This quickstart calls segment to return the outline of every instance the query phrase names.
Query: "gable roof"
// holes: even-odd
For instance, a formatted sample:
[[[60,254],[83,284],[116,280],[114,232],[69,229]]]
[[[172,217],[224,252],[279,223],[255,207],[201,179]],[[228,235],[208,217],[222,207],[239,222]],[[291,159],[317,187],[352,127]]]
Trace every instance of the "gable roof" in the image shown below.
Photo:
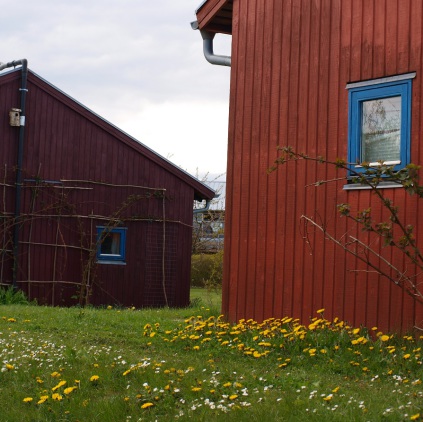
[[[28,81],[46,92],[85,118],[109,133],[115,138],[129,146],[137,153],[141,154],[193,188],[195,200],[210,200],[214,198],[216,193],[210,188],[199,180],[151,149],[94,112],[32,71],[28,70]],[[0,73],[0,86],[21,77],[21,69],[19,68],[6,72]]]
[[[205,0],[197,9],[195,12],[197,16],[197,20],[199,29],[205,29],[212,33],[217,33],[232,34],[232,22],[233,0]]]

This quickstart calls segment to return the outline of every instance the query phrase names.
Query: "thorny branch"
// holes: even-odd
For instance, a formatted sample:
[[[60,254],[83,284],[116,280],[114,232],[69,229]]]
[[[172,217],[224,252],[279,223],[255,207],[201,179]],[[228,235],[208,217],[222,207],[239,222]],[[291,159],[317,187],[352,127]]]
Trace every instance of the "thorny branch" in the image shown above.
[[[324,223],[318,224],[311,217],[301,216],[305,226],[311,224],[322,232],[326,238],[357,258],[378,273],[400,287],[409,295],[418,302],[423,303],[423,293],[419,289],[419,283],[414,281],[423,271],[423,255],[414,236],[414,227],[403,223],[399,216],[399,208],[389,199],[384,196],[383,190],[378,188],[384,180],[402,185],[408,194],[423,198],[423,185],[419,184],[419,172],[420,166],[409,164],[399,171],[394,170],[394,166],[387,165],[382,162],[372,165],[368,163],[360,163],[360,171],[356,167],[358,163],[349,163],[342,159],[328,160],[320,156],[314,157],[294,151],[292,147],[277,147],[281,154],[268,171],[270,173],[277,170],[279,166],[289,162],[303,160],[333,166],[344,171],[347,176],[328,180],[320,180],[306,186],[318,186],[336,181],[349,179],[351,183],[361,184],[371,190],[388,213],[389,217],[387,221],[374,222],[370,208],[359,211],[356,215],[352,215],[350,204],[338,204],[337,208],[340,215],[353,221],[359,225],[364,232],[373,233],[382,239],[384,245],[396,248],[416,267],[420,270],[415,276],[409,276],[386,259],[368,244],[346,233],[338,240],[328,233]],[[371,256],[377,257],[379,261],[387,266],[390,271],[385,270],[371,260]],[[309,245],[310,241],[307,233],[302,236]],[[363,248],[359,252],[358,247]],[[399,236],[394,234],[400,232]]]
[[[350,236],[351,242],[346,242],[344,243],[338,240],[329,234],[323,226],[317,223],[309,217],[303,215],[299,218],[306,221],[309,224],[311,224],[322,232],[326,238],[342,248],[344,250],[355,257],[362,262],[374,269],[376,273],[388,279],[399,287],[403,288],[406,293],[423,304],[423,294],[418,290],[417,285],[413,282],[411,277],[405,275],[405,273],[401,271],[384,258],[372,248],[354,237]],[[366,254],[363,258],[363,254],[349,246],[357,244],[384,262],[390,269],[394,270],[398,277],[392,277],[388,272],[384,271],[378,266],[372,263]]]

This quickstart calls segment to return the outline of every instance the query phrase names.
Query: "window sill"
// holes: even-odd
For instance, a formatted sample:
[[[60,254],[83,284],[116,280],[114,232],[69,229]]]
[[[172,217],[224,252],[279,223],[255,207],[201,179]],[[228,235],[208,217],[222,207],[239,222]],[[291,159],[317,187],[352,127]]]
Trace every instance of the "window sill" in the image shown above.
[[[126,262],[120,261],[115,261],[101,260],[97,260],[96,262],[97,264],[108,265],[117,265],[126,266]]]
[[[347,184],[343,186],[344,191],[345,190],[368,190],[372,189],[372,187],[367,185],[365,185],[358,183],[350,183],[352,184]],[[402,188],[404,187],[400,184],[391,181],[387,181],[385,182],[380,182],[377,187],[377,189]]]

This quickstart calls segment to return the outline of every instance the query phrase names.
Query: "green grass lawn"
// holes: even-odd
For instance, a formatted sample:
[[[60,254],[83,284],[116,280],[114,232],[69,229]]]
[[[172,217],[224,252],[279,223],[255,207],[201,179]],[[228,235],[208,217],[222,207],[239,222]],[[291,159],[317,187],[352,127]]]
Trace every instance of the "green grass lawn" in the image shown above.
[[[157,421],[174,419],[185,421],[391,421],[423,420],[423,374],[421,348],[423,341],[411,337],[399,338],[373,331],[349,327],[341,321],[327,321],[317,313],[306,327],[289,318],[262,322],[246,321],[230,324],[219,318],[214,308],[220,308],[219,299],[207,296],[205,291],[194,292],[193,297],[201,297],[197,308],[156,310],[52,308],[21,305],[0,305],[0,421]]]
[[[200,288],[192,287],[190,293],[191,302],[193,306],[202,306],[219,314],[221,310],[222,298],[222,293],[220,289],[212,289]]]

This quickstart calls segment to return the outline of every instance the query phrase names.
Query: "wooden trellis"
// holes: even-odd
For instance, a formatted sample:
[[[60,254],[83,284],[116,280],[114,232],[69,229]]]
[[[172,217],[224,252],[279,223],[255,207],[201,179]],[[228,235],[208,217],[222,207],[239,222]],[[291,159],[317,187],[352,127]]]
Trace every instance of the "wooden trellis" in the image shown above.
[[[169,304],[166,283],[166,255],[167,225],[180,225],[192,227],[182,222],[166,219],[167,198],[165,189],[131,185],[118,185],[97,181],[75,180],[46,181],[41,178],[40,169],[35,179],[25,181],[23,188],[25,199],[22,206],[19,223],[21,227],[19,243],[24,252],[19,255],[17,283],[19,287],[26,286],[27,294],[31,298],[37,295],[31,291],[41,285],[51,285],[51,305],[58,305],[55,301],[58,286],[73,286],[78,295],[78,304],[83,305],[88,304],[94,289],[105,289],[96,282],[97,265],[96,258],[98,243],[94,226],[99,223],[111,229],[122,224],[153,224],[161,226],[161,286],[165,304]],[[2,189],[1,224],[0,228],[1,244],[0,285],[10,286],[10,267],[13,263],[11,235],[15,221],[7,200],[7,191],[14,189],[14,185],[7,182],[7,167],[5,167]],[[97,188],[118,190],[121,201],[109,214],[104,211],[110,207],[104,203],[87,203],[88,194]],[[35,252],[41,248],[45,250],[53,249],[48,252],[49,259],[50,275],[36,267],[41,265],[40,254]],[[80,260],[80,267],[69,272],[68,252],[79,252]],[[44,239],[40,238],[40,231],[48,225],[49,231]],[[154,201],[153,207],[139,205],[148,201]],[[41,273],[45,275],[41,280],[35,276]],[[150,215],[149,209],[154,210]]]

